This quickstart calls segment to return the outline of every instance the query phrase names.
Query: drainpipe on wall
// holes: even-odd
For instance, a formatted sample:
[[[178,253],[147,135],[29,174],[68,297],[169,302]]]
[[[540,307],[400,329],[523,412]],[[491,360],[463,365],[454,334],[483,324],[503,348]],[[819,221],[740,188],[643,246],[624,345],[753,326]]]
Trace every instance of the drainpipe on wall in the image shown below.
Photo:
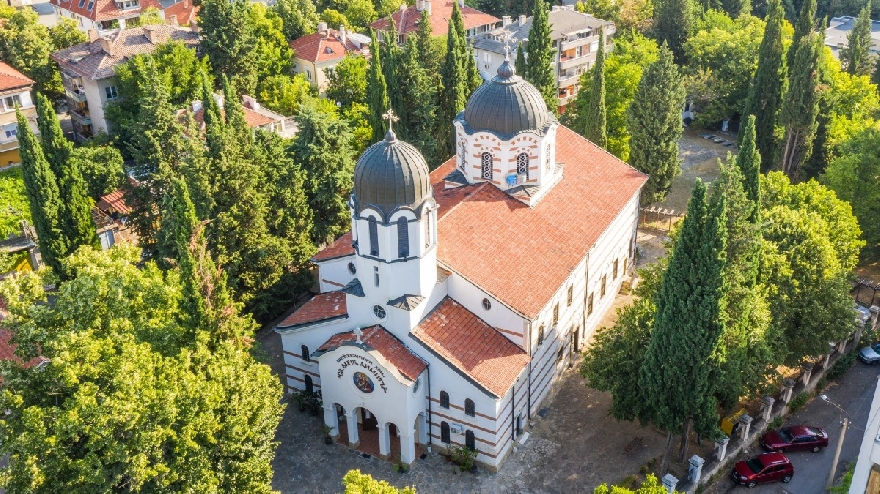
[[[428,409],[428,421],[427,426],[428,430],[427,439],[428,452],[430,453],[431,451],[430,447],[432,443],[431,431],[432,429],[432,416],[431,397],[430,374],[430,365],[428,364],[426,371],[426,377]]]
[[[528,329],[528,334],[529,354],[530,358],[528,364],[527,389],[527,420],[531,421],[531,389],[532,375],[531,371],[532,365],[533,350],[531,340],[531,333],[532,325],[530,321]]]

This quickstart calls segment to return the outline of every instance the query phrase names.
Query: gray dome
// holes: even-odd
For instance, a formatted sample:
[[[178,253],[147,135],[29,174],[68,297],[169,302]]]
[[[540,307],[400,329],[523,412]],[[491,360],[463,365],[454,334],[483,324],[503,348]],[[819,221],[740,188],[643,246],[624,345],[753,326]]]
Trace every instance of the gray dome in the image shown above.
[[[506,60],[499,68],[495,77],[478,88],[471,96],[465,108],[463,117],[468,126],[475,131],[489,131],[502,136],[509,136],[528,130],[540,132],[556,120],[548,108],[540,92],[531,84],[515,74],[513,67]]]
[[[429,177],[429,168],[422,154],[413,146],[396,138],[393,132],[389,131],[384,140],[370,146],[359,158],[355,168],[353,193],[357,213],[369,205],[377,207],[387,216],[400,207],[417,208],[427,198],[431,197],[432,193]]]

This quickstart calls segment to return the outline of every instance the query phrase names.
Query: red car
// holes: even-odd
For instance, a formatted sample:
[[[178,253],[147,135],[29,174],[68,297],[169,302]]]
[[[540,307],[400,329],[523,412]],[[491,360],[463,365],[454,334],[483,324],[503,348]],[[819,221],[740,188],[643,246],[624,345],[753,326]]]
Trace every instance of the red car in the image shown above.
[[[783,428],[766,432],[762,437],[760,441],[761,446],[766,450],[770,451],[783,452],[797,450],[809,450],[815,453],[828,445],[828,436],[825,430],[821,428],[801,425]]]
[[[781,481],[786,484],[791,481],[794,471],[793,467],[788,458],[783,453],[765,453],[737,463],[732,471],[731,476],[733,481],[738,484],[744,485],[750,488],[760,483],[765,483],[775,481]]]

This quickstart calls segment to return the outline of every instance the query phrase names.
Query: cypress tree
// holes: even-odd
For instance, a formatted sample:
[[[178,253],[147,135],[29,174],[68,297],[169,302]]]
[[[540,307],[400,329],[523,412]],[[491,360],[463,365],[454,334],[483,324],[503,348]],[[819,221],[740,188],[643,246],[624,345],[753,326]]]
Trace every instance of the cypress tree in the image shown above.
[[[660,0],[655,8],[654,33],[659,45],[665,42],[674,55],[675,62],[680,65],[686,65],[684,45],[694,30],[695,24],[693,13],[694,8],[691,0]]]
[[[407,39],[414,38],[416,43],[417,50],[420,55],[420,60],[423,68],[430,74],[438,74],[440,67],[440,59],[437,46],[433,41],[433,34],[430,21],[430,17],[427,10],[423,9],[420,14],[420,19],[416,32],[410,35]]]
[[[400,85],[398,71],[398,66],[402,53],[400,48],[396,42],[387,42],[381,45],[383,49],[381,64],[388,96],[389,100],[389,106],[399,115],[403,114],[403,105],[401,98]],[[397,35],[392,18],[388,37],[386,39],[397,40]]]
[[[223,119],[219,105],[214,95],[213,89],[209,83],[207,78],[203,73],[202,82],[202,88],[203,122],[205,126],[205,137],[209,157],[214,158],[218,157],[222,150],[225,140],[223,128]]]
[[[814,32],[797,40],[797,47],[793,65],[790,70],[790,83],[780,113],[779,122],[784,128],[784,138],[782,144],[780,169],[793,179],[799,178],[800,167],[810,155],[816,131],[820,94],[818,90],[819,59],[823,48],[823,40]]]
[[[525,55],[522,44],[521,42],[517,44],[517,51],[514,65],[516,74],[524,78],[526,77],[528,67],[526,63]]]
[[[742,139],[736,159],[737,166],[741,172],[743,179],[743,187],[749,200],[755,204],[755,208],[750,218],[750,222],[756,224],[760,223],[760,180],[761,158],[756,146],[756,135],[755,124],[756,118],[752,115],[748,115],[741,131]]]
[[[368,121],[373,131],[372,141],[376,142],[384,138],[386,129],[382,116],[390,107],[385,77],[383,71],[379,46],[376,37],[375,31],[371,31],[371,51],[372,55],[367,74],[367,87]]]
[[[786,61],[788,67],[792,67],[796,48],[798,45],[796,41],[814,31],[815,23],[816,0],[804,0],[804,2],[794,26],[794,33],[792,38],[793,42],[789,48]]]
[[[98,245],[97,233],[91,213],[92,204],[87,191],[87,187],[75,160],[71,160],[72,144],[65,138],[56,114],[50,101],[43,94],[37,93],[36,103],[38,115],[38,126],[40,130],[44,154],[54,174],[59,191],[62,206],[60,210],[61,224],[68,248],[66,254],[70,254],[82,245]]]
[[[877,57],[875,69],[872,75],[872,82],[879,87],[877,88],[880,89],[880,57]]]
[[[761,158],[763,172],[770,169],[775,156],[777,115],[781,102],[786,71],[783,55],[783,45],[782,30],[784,19],[784,12],[780,0],[770,0],[763,39],[759,51],[758,67],[751,84],[743,115],[755,115],[756,142]]]
[[[56,180],[42,149],[23,114],[16,109],[19,149],[21,160],[23,178],[39,247],[43,261],[57,274],[63,278],[66,276],[62,266],[62,260],[69,250],[67,238],[63,232],[63,206]]]
[[[452,122],[458,113],[463,110],[467,99],[467,89],[469,85],[464,62],[467,55],[467,50],[465,43],[462,18],[458,3],[454,1],[452,19],[449,24],[447,38],[447,53],[441,70],[442,82],[442,93],[440,99],[440,110],[437,123],[438,147],[439,156],[448,156],[452,154],[455,148]]]
[[[630,146],[630,164],[637,169],[651,176],[642,193],[642,203],[647,204],[664,200],[674,178],[681,172],[681,161],[678,151],[678,141],[682,133],[681,112],[684,104],[685,94],[681,75],[673,60],[672,52],[664,44],[660,49],[658,61],[648,66],[639,82],[636,92],[627,114],[627,127],[631,133]]]
[[[751,13],[752,9],[750,0],[721,0],[721,9],[725,11],[730,17],[735,19],[743,15],[747,15]]]
[[[546,103],[549,110],[555,114],[558,110],[558,86],[554,64],[555,58],[555,50],[552,43],[548,8],[544,0],[535,0],[532,25],[528,34],[527,55],[528,65],[524,77],[540,91]]]
[[[871,6],[869,2],[860,12],[854,22],[851,32],[847,35],[848,46],[841,50],[841,61],[847,72],[853,75],[866,75],[870,74],[874,64],[869,50],[872,42],[871,35],[871,30],[872,22],[870,17],[871,11]]]
[[[604,35],[603,28],[600,28],[599,37],[599,48],[596,57],[596,61],[592,69],[592,87],[589,96],[590,97],[584,118],[585,119],[584,136],[599,146],[604,148],[607,146],[606,123],[605,90],[604,65]]]
[[[483,79],[478,69],[474,52],[473,47],[470,47],[468,51],[468,56],[465,62],[467,70],[468,79],[467,98],[469,98],[472,93],[484,83]]]
[[[439,164],[440,159],[437,155],[437,141],[434,135],[434,130],[437,108],[436,102],[438,89],[427,70],[421,65],[418,41],[410,37],[406,42],[401,61],[398,66],[400,79],[400,88],[403,110],[400,116],[401,121],[396,127],[400,137],[418,148],[431,166]]]
[[[665,471],[669,462],[672,443],[672,434],[682,433],[682,454],[685,450],[692,423],[702,438],[715,438],[718,434],[716,404],[710,379],[712,355],[725,328],[726,290],[724,274],[726,237],[726,208],[723,196],[718,195],[707,205],[705,184],[698,180],[694,188],[687,212],[656,299],[656,313],[650,340],[639,374],[639,382],[644,398],[644,408],[639,415],[642,420],[652,422],[668,432],[666,449],[660,471]]]

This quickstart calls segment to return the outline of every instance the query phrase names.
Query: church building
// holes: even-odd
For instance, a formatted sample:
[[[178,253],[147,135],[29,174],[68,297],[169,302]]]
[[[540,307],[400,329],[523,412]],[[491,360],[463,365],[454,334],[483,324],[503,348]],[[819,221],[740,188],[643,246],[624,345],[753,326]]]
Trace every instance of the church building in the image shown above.
[[[282,338],[288,390],[304,390],[321,394],[325,422],[337,438],[385,457],[411,464],[423,448],[443,451],[456,446],[476,450],[479,463],[493,470],[500,466],[554,384],[611,306],[625,274],[633,265],[640,194],[647,177],[558,122],[535,87],[518,76],[506,61],[493,79],[476,90],[454,121],[457,154],[432,172],[417,148],[396,138],[388,112],[389,130],[384,140],[369,147],[357,161],[350,203],[352,230],[314,256],[321,292],[275,327]]]

